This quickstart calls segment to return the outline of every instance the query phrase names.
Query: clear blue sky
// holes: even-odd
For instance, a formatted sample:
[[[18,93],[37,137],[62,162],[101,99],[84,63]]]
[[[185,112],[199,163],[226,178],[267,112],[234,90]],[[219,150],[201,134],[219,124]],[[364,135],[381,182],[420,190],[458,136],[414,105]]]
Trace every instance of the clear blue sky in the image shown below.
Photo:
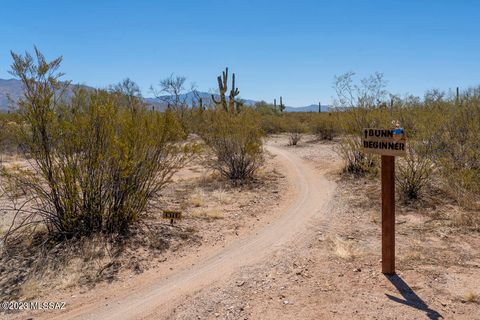
[[[25,1],[3,0],[0,5],[0,78],[9,78],[8,70],[11,62],[9,51],[21,52],[32,49],[35,43],[50,59],[62,54],[64,58],[63,68],[67,79],[94,86],[103,87],[129,77],[139,84],[145,96],[149,96],[149,87],[172,73],[186,76],[205,92],[216,87],[216,76],[226,65],[237,74],[237,82],[243,98],[272,100],[282,94],[287,105],[300,106],[319,102],[330,103],[334,94],[332,87],[334,76],[353,70],[361,77],[377,71],[384,72],[391,92],[422,95],[426,89],[464,87],[480,84],[480,1],[405,0],[391,1],[313,1],[214,0],[126,1],[119,0],[77,1]]]

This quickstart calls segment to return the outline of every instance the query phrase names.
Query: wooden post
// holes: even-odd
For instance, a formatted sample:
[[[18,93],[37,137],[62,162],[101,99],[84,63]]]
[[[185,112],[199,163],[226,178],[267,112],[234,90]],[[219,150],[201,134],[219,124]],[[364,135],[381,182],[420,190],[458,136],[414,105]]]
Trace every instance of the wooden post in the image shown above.
[[[381,158],[381,173],[382,195],[382,273],[387,274],[395,274],[395,157],[382,155]]]

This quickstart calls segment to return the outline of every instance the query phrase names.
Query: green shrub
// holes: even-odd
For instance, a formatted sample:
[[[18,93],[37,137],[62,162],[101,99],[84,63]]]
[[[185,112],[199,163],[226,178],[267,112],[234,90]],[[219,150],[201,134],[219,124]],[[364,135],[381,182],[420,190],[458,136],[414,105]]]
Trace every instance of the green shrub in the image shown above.
[[[478,206],[480,191],[480,98],[476,97],[464,97],[461,104],[445,106],[441,109],[443,120],[439,129],[432,140],[432,149],[429,155],[438,168],[440,174],[443,178],[449,190],[454,191],[453,194],[464,206]]]
[[[215,158],[211,165],[216,170],[224,177],[234,180],[251,178],[263,162],[263,153],[262,138],[260,124],[256,115],[252,110],[245,109],[238,113],[229,113],[219,109],[215,111],[205,112],[204,128],[201,134],[204,141],[210,147],[214,154]]]
[[[429,159],[418,154],[415,150],[415,142],[410,142],[407,146],[407,155],[404,157],[399,157],[397,163],[396,184],[401,198],[405,201],[411,201],[420,198],[422,192],[425,187],[431,180],[433,168],[432,163]]]
[[[332,114],[330,113],[328,114],[319,114],[315,119],[312,125],[313,133],[321,140],[332,140],[337,134],[338,129],[337,128],[337,124],[333,118]]]
[[[58,80],[62,74],[57,72],[62,58],[48,62],[37,49],[33,58],[28,52],[25,56],[12,53],[13,58],[12,73],[23,82],[25,93],[19,104],[19,115],[24,124],[20,138],[27,156],[32,159],[32,166],[25,170],[3,171],[6,176],[20,187],[26,189],[33,199],[29,219],[23,223],[32,223],[42,218],[50,233],[68,238],[91,234],[95,232],[118,233],[127,233],[130,224],[138,220],[141,214],[148,210],[150,202],[188,158],[189,146],[179,142],[184,136],[174,116],[168,112],[164,114],[147,111],[138,97],[128,97],[118,92],[75,90],[74,96],[67,102],[62,99],[64,93],[68,88],[68,83]]]
[[[292,146],[296,146],[301,140],[304,134],[308,132],[308,128],[306,124],[302,121],[293,115],[287,115],[289,116],[285,118],[285,125],[284,129],[286,133],[287,132],[289,140],[288,144]]]
[[[345,162],[344,172],[356,175],[363,175],[369,173],[376,173],[378,165],[378,160],[372,155],[368,154],[363,151],[363,147],[360,138],[356,136],[344,136],[341,140],[336,150],[341,157]]]

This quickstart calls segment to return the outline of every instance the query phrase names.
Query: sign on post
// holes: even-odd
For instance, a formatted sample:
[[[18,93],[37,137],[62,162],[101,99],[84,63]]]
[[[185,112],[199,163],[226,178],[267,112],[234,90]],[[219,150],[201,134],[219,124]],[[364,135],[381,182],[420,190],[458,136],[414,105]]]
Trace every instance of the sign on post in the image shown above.
[[[180,211],[164,210],[163,213],[163,218],[165,219],[169,219],[172,226],[174,224],[174,220],[181,219],[182,217],[181,213]]]
[[[395,274],[395,156],[406,156],[406,142],[404,129],[400,127],[397,121],[395,129],[387,129],[369,128],[363,129],[362,142],[364,151],[368,153],[381,155],[382,212],[382,273],[387,274]]]
[[[362,143],[365,152],[375,154],[391,156],[404,156],[406,153],[406,144],[404,132],[403,128],[389,129],[385,129],[368,128],[364,129],[363,128]]]

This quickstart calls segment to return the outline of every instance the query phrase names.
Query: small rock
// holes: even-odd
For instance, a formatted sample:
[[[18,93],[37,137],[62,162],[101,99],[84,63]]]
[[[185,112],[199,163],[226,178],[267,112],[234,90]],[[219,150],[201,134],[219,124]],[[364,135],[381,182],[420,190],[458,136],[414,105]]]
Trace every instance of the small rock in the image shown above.
[[[289,304],[289,301],[288,300],[284,300],[283,303],[285,305]]]
[[[240,281],[237,281],[236,285],[239,287],[243,286],[245,283],[246,282],[242,280],[238,280]]]
[[[352,271],[355,272],[361,272],[361,269],[360,268],[356,268]]]

